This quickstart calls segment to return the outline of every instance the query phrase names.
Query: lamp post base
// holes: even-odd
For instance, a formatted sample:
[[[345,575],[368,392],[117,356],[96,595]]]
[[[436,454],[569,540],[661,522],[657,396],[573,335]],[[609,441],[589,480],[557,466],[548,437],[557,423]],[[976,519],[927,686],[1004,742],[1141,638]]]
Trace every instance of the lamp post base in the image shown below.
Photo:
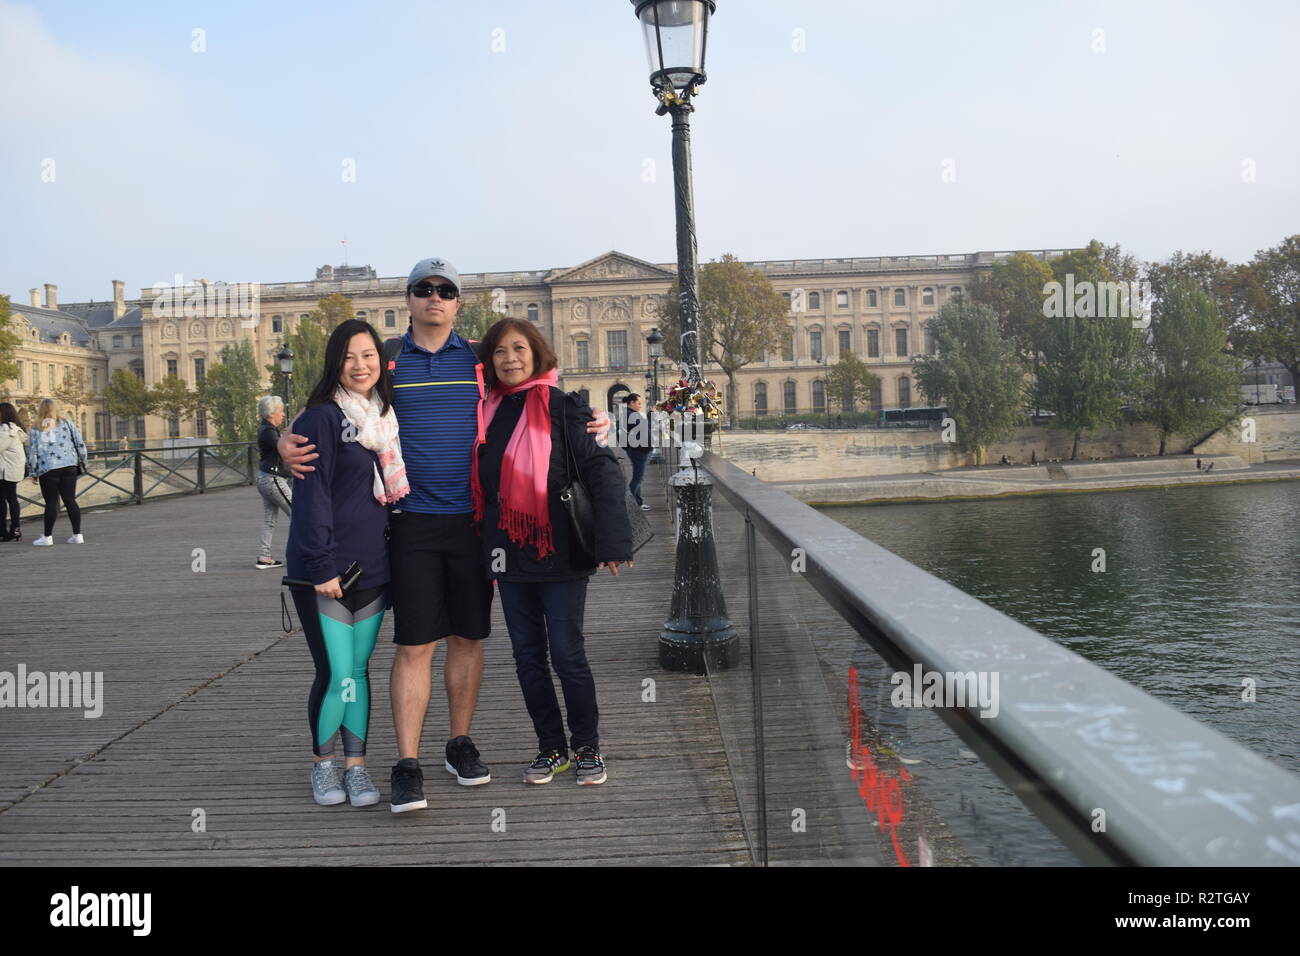
[[[739,638],[727,615],[718,569],[712,522],[710,478],[693,467],[679,472],[670,481],[676,500],[678,531],[672,609],[659,638],[659,662],[667,670],[704,674],[709,669],[730,668],[739,663]]]

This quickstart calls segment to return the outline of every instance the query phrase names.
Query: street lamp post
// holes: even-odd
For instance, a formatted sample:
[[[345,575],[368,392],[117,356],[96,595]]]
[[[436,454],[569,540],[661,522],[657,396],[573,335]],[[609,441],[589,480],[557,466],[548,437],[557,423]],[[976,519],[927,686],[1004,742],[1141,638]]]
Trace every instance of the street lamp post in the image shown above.
[[[648,421],[655,439],[652,443],[652,447],[648,462],[655,463],[660,461],[659,441],[660,431],[658,424],[658,407],[659,399],[658,376],[659,360],[662,354],[662,345],[664,338],[656,326],[647,336],[647,348],[651,366],[647,373],[648,384],[650,388],[649,414]]]
[[[652,90],[659,102],[656,115],[671,114],[678,276],[678,311],[681,323],[681,360],[688,385],[701,386],[701,355],[698,340],[698,297],[689,122],[692,99],[706,79],[704,67],[709,19],[717,7],[714,0],[631,0],[644,32]],[[676,562],[671,612],[659,638],[659,660],[664,669],[704,673],[708,667],[733,667],[739,660],[738,636],[727,614],[721,589],[712,525],[711,480],[699,470],[695,457],[687,458],[687,443],[683,443],[682,467],[670,480],[676,498],[677,524]],[[708,421],[702,408],[698,421]]]
[[[277,359],[284,381],[283,389],[284,393],[282,397],[287,413],[292,408],[290,393],[294,354],[287,344],[277,353]]]
[[[1261,363],[1261,358],[1257,357],[1254,361],[1256,393],[1256,406],[1260,404],[1260,375],[1259,370]]]

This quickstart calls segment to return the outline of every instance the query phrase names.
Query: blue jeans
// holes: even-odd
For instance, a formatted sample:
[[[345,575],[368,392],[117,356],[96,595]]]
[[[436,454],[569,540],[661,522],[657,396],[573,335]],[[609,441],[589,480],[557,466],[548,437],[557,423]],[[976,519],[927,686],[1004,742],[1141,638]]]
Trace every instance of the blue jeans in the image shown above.
[[[551,675],[551,664],[560,680],[574,750],[587,746],[599,748],[597,700],[594,680],[586,656],[582,629],[588,578],[571,581],[526,583],[498,581],[501,605],[512,645],[518,679],[538,738],[539,751],[566,750],[564,724]]]
[[[629,482],[629,490],[638,505],[643,504],[641,493],[641,488],[645,473],[646,463],[650,453],[650,449],[638,449],[634,448],[627,451],[633,473]]]

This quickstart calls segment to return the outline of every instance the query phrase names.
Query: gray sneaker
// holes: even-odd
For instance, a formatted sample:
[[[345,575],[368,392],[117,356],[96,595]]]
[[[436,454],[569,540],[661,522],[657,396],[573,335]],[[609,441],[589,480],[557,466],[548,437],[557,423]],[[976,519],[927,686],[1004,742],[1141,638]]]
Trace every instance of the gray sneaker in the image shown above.
[[[580,785],[594,785],[603,784],[607,778],[605,765],[601,755],[594,747],[587,746],[578,749],[574,755],[576,782]]]
[[[314,800],[321,805],[334,805],[344,802],[348,797],[342,786],[340,768],[333,758],[314,762],[311,773]]]
[[[361,765],[355,765],[346,769],[343,778],[343,784],[352,807],[362,807],[377,804],[382,797],[374,784],[365,766]]]
[[[526,784],[545,784],[551,782],[555,773],[561,772],[568,769],[570,765],[568,754],[552,748],[548,751],[541,751],[530,766],[525,769],[523,779]]]

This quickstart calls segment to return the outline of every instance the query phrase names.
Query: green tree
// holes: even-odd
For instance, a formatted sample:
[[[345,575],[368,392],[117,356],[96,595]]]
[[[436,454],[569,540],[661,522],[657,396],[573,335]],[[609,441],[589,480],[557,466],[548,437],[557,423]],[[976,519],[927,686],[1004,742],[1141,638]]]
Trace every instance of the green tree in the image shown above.
[[[828,370],[826,384],[826,400],[829,406],[847,412],[855,412],[859,405],[870,405],[873,391],[879,383],[879,379],[853,352],[844,352],[837,363]]]
[[[15,354],[20,340],[18,334],[11,329],[12,317],[11,301],[7,295],[0,295],[0,385],[18,377],[18,368]]]
[[[987,463],[987,446],[1010,436],[1025,419],[1025,363],[1016,344],[1003,334],[998,316],[988,305],[948,301],[928,324],[936,354],[919,356],[912,364],[918,385],[933,405],[945,405],[956,426],[956,444],[962,451],[975,454],[978,464]]]
[[[342,322],[355,317],[355,308],[351,299],[338,293],[319,299],[318,307],[297,323],[296,329],[282,336],[279,348],[287,344],[294,355],[290,395],[283,395],[288,418],[291,422],[323,375],[325,346],[332,331]],[[272,363],[265,366],[275,389],[281,389],[282,376],[278,364]]]
[[[189,389],[187,384],[174,375],[168,375],[150,391],[150,400],[154,409],[169,420],[176,420],[179,429],[180,422],[192,419],[198,406],[198,395]]]
[[[235,344],[227,344],[222,348],[219,364],[208,373],[200,393],[200,405],[208,411],[217,430],[219,442],[255,441],[259,423],[257,412],[257,402],[261,389],[256,359],[251,341],[245,340]]]
[[[1146,358],[1149,366],[1138,408],[1141,419],[1154,425],[1160,432],[1159,454],[1164,456],[1168,436],[1177,432],[1204,431],[1220,427],[1234,417],[1238,396],[1239,373],[1236,360],[1227,351],[1227,330],[1212,297],[1190,281],[1177,281],[1163,285],[1161,298],[1153,309],[1151,327],[1151,349]]]
[[[466,340],[481,340],[489,327],[505,316],[493,310],[491,293],[484,291],[475,296],[463,298],[455,321],[456,332]]]
[[[1287,368],[1296,383],[1300,387],[1300,233],[1284,239],[1278,246],[1257,252],[1245,272],[1243,297],[1246,303],[1246,314],[1240,324],[1242,333],[1239,339],[1244,345],[1241,358],[1257,356],[1267,361],[1277,361]]]
[[[1054,279],[1051,265],[1039,257],[1019,251],[994,265],[990,271],[979,276],[971,287],[971,296],[976,302],[990,307],[997,316],[1002,335],[1012,341],[1020,352],[1032,363],[1040,352],[1043,333],[1048,320],[1043,313],[1045,295],[1043,287]]]
[[[727,411],[733,427],[736,420],[735,397],[738,393],[735,375],[745,366],[760,359],[767,350],[779,348],[788,329],[787,320],[788,307],[784,299],[772,286],[767,274],[750,268],[729,253],[717,260],[703,265],[698,272],[699,300],[698,325],[701,365],[711,362],[722,369],[730,383],[729,394],[734,397]],[[681,324],[679,302],[679,283],[675,280],[659,307],[665,355],[677,361],[681,360]]]
[[[150,414],[154,409],[152,395],[142,379],[131,371],[119,368],[113,372],[104,393],[105,409],[114,418],[132,419]]]

